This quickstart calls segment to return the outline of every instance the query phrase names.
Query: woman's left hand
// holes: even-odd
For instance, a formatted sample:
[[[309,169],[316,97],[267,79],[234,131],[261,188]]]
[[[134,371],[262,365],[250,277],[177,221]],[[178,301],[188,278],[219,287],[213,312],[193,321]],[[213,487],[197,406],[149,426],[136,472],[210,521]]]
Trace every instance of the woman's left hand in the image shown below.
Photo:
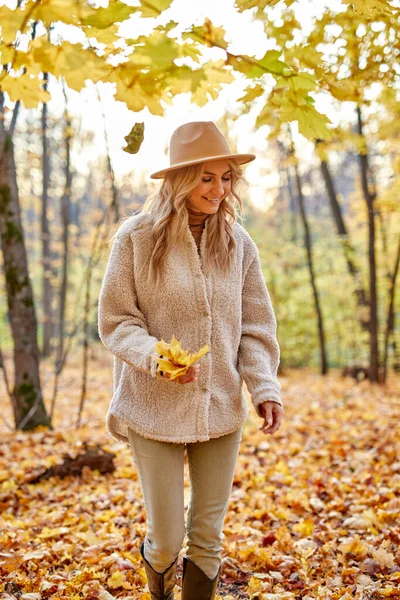
[[[283,413],[283,409],[281,405],[276,402],[271,401],[267,401],[259,405],[260,409],[264,416],[264,422],[259,429],[266,433],[272,434],[280,427],[282,419]]]

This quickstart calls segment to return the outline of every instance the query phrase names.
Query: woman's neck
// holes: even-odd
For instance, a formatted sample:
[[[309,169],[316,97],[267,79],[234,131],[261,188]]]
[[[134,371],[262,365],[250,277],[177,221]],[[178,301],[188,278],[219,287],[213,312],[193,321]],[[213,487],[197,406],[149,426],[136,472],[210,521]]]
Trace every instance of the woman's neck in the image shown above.
[[[208,213],[198,212],[194,211],[188,207],[186,207],[188,212],[188,216],[189,226],[204,225],[206,220],[209,216],[209,214]]]

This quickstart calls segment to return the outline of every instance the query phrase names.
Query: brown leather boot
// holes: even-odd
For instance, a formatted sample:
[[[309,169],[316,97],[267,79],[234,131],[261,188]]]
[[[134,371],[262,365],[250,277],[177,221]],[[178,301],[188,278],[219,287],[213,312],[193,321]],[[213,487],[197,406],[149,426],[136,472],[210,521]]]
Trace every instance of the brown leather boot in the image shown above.
[[[210,579],[195,563],[185,556],[183,562],[182,587],[182,600],[214,600],[221,567],[219,567],[218,572],[214,579]]]
[[[141,543],[140,552],[144,560],[144,564],[147,580],[149,590],[152,600],[174,600],[174,589],[176,581],[176,569],[178,557],[175,560],[163,573],[156,572],[144,556],[144,543]]]

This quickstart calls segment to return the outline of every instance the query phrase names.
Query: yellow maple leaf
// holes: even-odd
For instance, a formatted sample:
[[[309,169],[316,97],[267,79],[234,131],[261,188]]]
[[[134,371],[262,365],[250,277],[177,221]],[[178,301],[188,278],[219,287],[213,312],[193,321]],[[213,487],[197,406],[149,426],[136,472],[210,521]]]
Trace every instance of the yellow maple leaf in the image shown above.
[[[380,547],[375,551],[372,552],[372,556],[376,562],[378,562],[382,568],[392,568],[395,563],[395,558],[394,554],[388,551],[384,547]]]
[[[394,7],[389,4],[388,0],[344,0],[344,4],[348,4],[352,5],[354,12],[359,15],[363,15],[366,19],[371,19],[375,18],[379,14],[391,15],[394,11]]]
[[[221,90],[221,84],[226,83],[231,83],[234,79],[233,74],[225,69],[225,60],[221,59],[220,60],[206,63],[198,70],[194,72],[196,79],[193,83],[193,86],[191,100],[199,106],[204,106],[208,101],[210,96],[214,101],[218,96],[219,90]]]
[[[264,93],[265,89],[262,85],[258,84],[254,86],[248,86],[245,90],[245,95],[238,99],[238,102],[250,102]]]
[[[113,66],[106,63],[102,57],[97,56],[93,49],[86,49],[80,44],[75,44],[65,41],[58,46],[52,45],[42,37],[30,43],[33,50],[33,62],[40,66],[41,70],[50,72],[56,77],[63,76],[69,87],[79,92],[85,86],[85,82],[88,78],[94,83],[101,81],[109,81],[114,70]]]
[[[200,349],[197,353],[189,354],[187,350],[183,350],[181,343],[173,335],[170,343],[165,342],[163,339],[155,345],[155,354],[153,355],[160,369],[170,375],[169,379],[173,380],[187,372],[188,368],[203,356],[209,352],[209,347],[207,344]]]
[[[262,582],[257,578],[253,576],[252,576],[249,581],[247,592],[250,598],[258,597],[259,593],[262,592]]]
[[[113,589],[119,588],[121,587],[126,589],[130,589],[131,585],[127,584],[125,573],[122,572],[118,570],[118,571],[114,572],[111,577],[109,577],[107,581],[107,585]]]
[[[103,29],[98,28],[91,26],[82,26],[82,30],[86,35],[88,39],[95,38],[99,42],[105,44],[110,53],[113,49],[113,44],[119,40],[118,34],[119,28],[119,24],[115,24]]]
[[[360,101],[361,97],[361,93],[359,87],[356,82],[352,81],[349,79],[336,80],[333,76],[326,75],[324,78],[327,84],[332,95],[337,99],[341,101]]]
[[[53,22],[61,21],[66,24],[73,25],[79,27],[81,23],[81,19],[85,18],[87,13],[90,13],[94,10],[89,7],[85,7],[85,3],[81,3],[78,10],[76,10],[75,5],[68,0],[43,0],[35,6],[34,15],[35,19],[43,22],[48,28]]]
[[[1,82],[1,89],[7,92],[12,102],[19,100],[23,102],[26,108],[36,108],[40,102],[46,103],[51,99],[49,92],[40,88],[44,81],[31,77],[27,72],[17,77],[13,77],[7,74],[4,77]]]
[[[311,516],[299,523],[293,525],[293,530],[299,533],[304,537],[312,535],[315,525],[313,520]]]
[[[141,15],[143,18],[147,18],[151,17],[156,18],[165,10],[171,5],[172,0],[152,0],[152,2],[143,2],[143,0],[140,0],[140,6],[135,10],[141,11]]]
[[[367,544],[362,540],[358,536],[344,543],[339,546],[339,550],[345,554],[349,554],[350,553],[354,555],[358,560],[365,557],[368,553],[369,549]]]
[[[27,28],[26,20],[26,12],[20,8],[13,9],[3,6],[0,9],[1,37],[4,44],[11,44],[16,38],[18,31],[22,30],[23,34]]]
[[[277,4],[280,0],[236,0],[235,4],[235,8],[240,12],[256,7],[260,10],[264,10],[266,6],[273,6]]]
[[[152,75],[147,75],[139,72],[137,68],[130,65],[120,65],[115,72],[110,74],[109,81],[115,81],[116,87],[115,99],[126,103],[127,107],[134,112],[138,112],[146,107],[152,115],[163,116],[163,108],[160,102],[160,97],[162,93],[157,85],[157,83]]]

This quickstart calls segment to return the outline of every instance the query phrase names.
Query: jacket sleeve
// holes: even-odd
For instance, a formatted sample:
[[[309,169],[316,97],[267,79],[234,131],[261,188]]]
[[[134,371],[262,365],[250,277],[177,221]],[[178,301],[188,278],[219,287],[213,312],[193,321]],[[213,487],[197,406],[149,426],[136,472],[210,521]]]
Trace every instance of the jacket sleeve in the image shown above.
[[[239,347],[238,370],[245,382],[251,397],[252,402],[258,415],[263,418],[259,405],[267,401],[274,401],[282,406],[280,395],[281,385],[276,377],[280,360],[280,350],[276,336],[277,323],[263,275],[258,250],[245,275],[242,294],[242,334]]]
[[[139,371],[145,372],[154,377],[159,377],[157,371],[157,365],[152,356],[157,339],[149,334],[145,317],[138,307],[137,297],[134,278],[132,241],[129,233],[119,230],[114,240],[103,281],[99,297],[98,312],[98,329],[100,338],[105,347],[122,360]]]

